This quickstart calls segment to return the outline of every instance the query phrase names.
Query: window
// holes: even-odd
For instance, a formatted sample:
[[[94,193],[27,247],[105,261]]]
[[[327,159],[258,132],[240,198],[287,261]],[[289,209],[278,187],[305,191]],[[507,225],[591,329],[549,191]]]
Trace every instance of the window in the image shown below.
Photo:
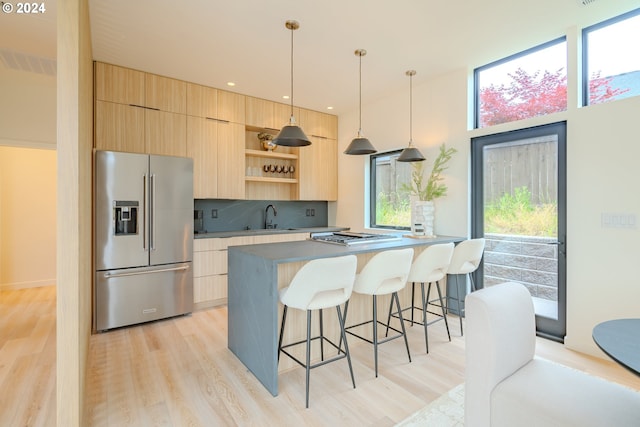
[[[370,205],[370,226],[377,228],[410,229],[411,216],[409,188],[412,168],[410,163],[398,162],[397,159],[401,153],[401,150],[376,154],[371,156],[370,179],[371,190]]]
[[[640,55],[638,55],[638,40],[640,40],[640,8],[631,12],[584,29],[583,34],[583,101],[584,105],[597,104],[629,97],[640,95]]]
[[[564,37],[479,68],[474,71],[475,87],[475,127],[480,128],[513,121],[565,111],[567,107],[567,58],[566,40]]]

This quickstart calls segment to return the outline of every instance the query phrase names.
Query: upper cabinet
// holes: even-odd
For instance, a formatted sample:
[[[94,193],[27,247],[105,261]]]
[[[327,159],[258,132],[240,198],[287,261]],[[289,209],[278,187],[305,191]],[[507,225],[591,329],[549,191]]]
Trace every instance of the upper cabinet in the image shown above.
[[[292,111],[291,105],[262,99],[95,61],[95,100],[94,145],[96,149],[190,157],[194,159],[194,194],[196,198],[254,199],[275,200],[337,200],[337,117],[330,114],[294,107],[293,114],[297,123],[312,141],[310,148],[279,147],[274,151],[265,151],[256,135],[265,132],[275,136],[289,121]]]
[[[322,200],[333,201],[337,200],[337,140],[310,136],[312,144],[309,146],[299,148],[299,173],[298,200]]]
[[[298,115],[298,123],[307,136],[314,137],[327,138],[337,140],[337,117],[333,115],[301,108],[300,107]]]
[[[182,114],[186,114],[187,92],[187,83],[183,81],[177,80],[148,73],[145,73],[145,107],[162,111]]]
[[[186,82],[103,63],[95,62],[95,90],[96,102],[95,125],[95,138],[94,145],[96,149],[180,156],[186,156]]]
[[[192,116],[206,118],[216,118],[218,114],[218,90],[213,88],[191,83],[187,83],[187,115]]]
[[[227,122],[245,124],[245,96],[230,92],[191,83],[187,83],[187,115],[212,119]]]
[[[130,152],[135,153],[145,153],[145,129],[144,125],[145,121],[145,109],[129,105],[105,101],[97,99],[95,107],[95,148],[101,150],[106,150]]]
[[[282,127],[288,123],[291,113],[291,106],[286,104],[274,102],[258,98],[248,96],[246,99],[246,113],[245,122],[248,127],[260,128],[270,130],[279,131]],[[294,107],[294,117],[299,109],[298,107]]]
[[[245,96],[235,93],[218,89],[218,113],[216,118],[220,120],[245,125]]]
[[[106,101],[128,105],[144,106],[145,100],[145,73],[130,69],[99,62],[95,63],[95,94],[97,100]]]

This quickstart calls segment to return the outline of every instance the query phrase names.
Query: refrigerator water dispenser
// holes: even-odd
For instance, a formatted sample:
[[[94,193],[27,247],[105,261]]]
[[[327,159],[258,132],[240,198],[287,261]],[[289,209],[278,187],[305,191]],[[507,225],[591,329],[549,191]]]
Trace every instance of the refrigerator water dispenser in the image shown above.
[[[114,232],[116,236],[121,235],[133,235],[138,234],[137,220],[137,216],[139,204],[138,201],[114,201]]]

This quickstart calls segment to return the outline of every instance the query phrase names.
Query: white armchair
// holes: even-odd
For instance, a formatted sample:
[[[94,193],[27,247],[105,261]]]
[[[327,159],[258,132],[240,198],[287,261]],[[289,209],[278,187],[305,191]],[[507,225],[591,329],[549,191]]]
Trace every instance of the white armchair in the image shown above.
[[[624,387],[558,364],[535,358],[535,314],[532,299],[527,289],[519,283],[503,283],[471,293],[466,298],[466,324],[465,427],[510,426],[579,426],[583,427],[620,426],[640,426],[640,393]]]

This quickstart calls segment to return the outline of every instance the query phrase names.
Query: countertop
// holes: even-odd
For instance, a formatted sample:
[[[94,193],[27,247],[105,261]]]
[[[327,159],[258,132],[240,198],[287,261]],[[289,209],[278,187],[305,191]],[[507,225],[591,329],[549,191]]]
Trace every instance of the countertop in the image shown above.
[[[404,237],[398,240],[392,241],[373,242],[364,244],[348,245],[341,245],[315,241],[311,240],[253,245],[234,246],[228,250],[242,252],[249,255],[259,257],[277,263],[283,263],[305,261],[314,259],[380,251],[390,249],[396,249],[408,247],[415,247],[440,243],[459,242],[465,239],[461,237],[447,236],[437,236],[433,238],[419,239]]]
[[[256,229],[213,232],[193,234],[195,239],[208,238],[221,238],[241,236],[264,235],[281,234],[304,233],[312,233],[329,232],[349,230],[349,227],[328,226],[326,227],[311,227],[272,229]]]

